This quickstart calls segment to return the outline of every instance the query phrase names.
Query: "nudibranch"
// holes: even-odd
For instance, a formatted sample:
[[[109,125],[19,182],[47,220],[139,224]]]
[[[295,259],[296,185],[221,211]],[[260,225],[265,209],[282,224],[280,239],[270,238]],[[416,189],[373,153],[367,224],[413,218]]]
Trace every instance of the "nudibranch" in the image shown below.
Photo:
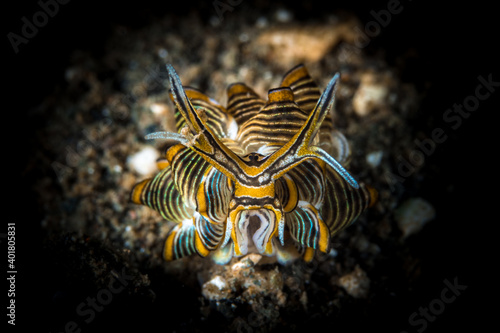
[[[178,133],[158,132],[147,135],[145,139],[165,139],[168,145],[157,162],[160,171],[156,176],[142,181],[135,185],[131,193],[131,202],[148,206],[161,214],[163,219],[177,223],[169,232],[164,244],[163,256],[168,261],[196,253],[203,257],[209,256],[218,264],[228,263],[232,258],[252,253],[276,257],[279,263],[286,263],[300,257],[307,261],[312,260],[317,251],[329,252],[331,237],[350,224],[369,206],[375,201],[376,191],[370,187],[356,181],[344,167],[349,159],[349,146],[347,140],[333,125],[331,115],[339,74],[333,77],[322,94],[303,64],[296,66],[285,75],[279,88],[269,90],[267,100],[263,100],[249,87],[242,83],[234,83],[227,88],[228,102],[226,108],[196,89],[182,86],[179,76],[171,65],[167,65],[168,76],[171,87],[170,97],[176,109],[175,117]]]

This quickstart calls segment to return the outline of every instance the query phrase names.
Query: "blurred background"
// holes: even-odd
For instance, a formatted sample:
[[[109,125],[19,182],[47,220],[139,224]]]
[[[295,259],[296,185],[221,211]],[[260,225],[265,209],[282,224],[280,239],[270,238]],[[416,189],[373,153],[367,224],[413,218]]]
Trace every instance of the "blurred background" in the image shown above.
[[[350,331],[377,329],[393,332],[444,332],[470,325],[478,329],[484,326],[495,309],[484,301],[494,296],[493,244],[496,193],[494,112],[498,110],[498,87],[491,85],[491,95],[454,130],[442,117],[445,112],[476,92],[480,76],[498,83],[498,25],[494,9],[479,2],[448,5],[425,1],[392,1],[238,1],[142,2],[133,3],[88,1],[61,3],[47,15],[31,16],[42,8],[38,1],[9,4],[4,14],[5,95],[7,99],[4,139],[8,167],[5,200],[6,222],[16,221],[17,304],[16,317],[20,326],[36,323],[42,331],[62,331],[69,319],[76,318],[75,307],[104,285],[94,267],[82,269],[76,262],[97,258],[117,272],[124,266],[133,271],[135,290],[121,295],[89,324],[80,324],[81,331],[126,330],[137,322],[144,329],[181,332],[218,330],[227,331],[302,331],[308,327],[327,325],[329,330]],[[264,326],[238,324],[239,317],[249,319],[242,303],[238,311],[212,304],[201,296],[200,291],[183,285],[182,274],[162,277],[162,269],[146,264],[147,254],[133,261],[137,266],[126,266],[117,254],[94,238],[72,233],[51,232],[51,228],[66,223],[57,220],[59,204],[51,206],[52,198],[64,197],[72,183],[43,187],[39,182],[46,177],[56,180],[55,173],[41,160],[64,161],[49,145],[59,137],[70,138],[78,124],[57,124],[68,129],[68,134],[50,137],[49,128],[61,119],[52,117],[46,106],[58,105],[59,101],[81,103],[78,93],[89,87],[71,87],[72,68],[86,68],[102,75],[95,80],[111,83],[102,89],[126,90],[133,86],[134,67],[122,61],[120,52],[143,53],[157,60],[173,58],[176,50],[148,49],[150,37],[163,33],[178,37],[179,50],[196,50],[198,46],[189,44],[189,34],[198,34],[192,40],[237,40],[243,45],[250,45],[253,29],[265,30],[275,26],[292,28],[335,25],[352,19],[363,29],[379,26],[361,47],[352,47],[358,40],[343,36],[352,48],[341,51],[337,41],[318,58],[306,58],[322,84],[332,75],[321,71],[337,67],[336,57],[350,52],[376,70],[384,68],[391,73],[395,91],[411,94],[410,116],[404,118],[404,128],[409,140],[401,150],[408,152],[414,139],[427,135],[437,128],[444,128],[448,137],[405,182],[397,186],[397,198],[386,200],[387,205],[369,217],[360,233],[370,238],[371,225],[380,224],[374,217],[386,217],[391,225],[396,225],[391,201],[398,206],[408,198],[423,197],[435,211],[433,218],[416,236],[405,238],[402,243],[381,242],[384,253],[398,252],[380,265],[366,266],[373,285],[368,299],[344,298],[339,311],[329,316],[331,304],[317,296],[309,295],[309,310],[299,311],[303,322],[293,322],[293,311],[281,307],[277,320]],[[219,58],[228,52],[227,45],[219,41],[212,54],[177,54],[179,73],[192,83],[221,98],[229,73],[238,79],[247,77],[262,93],[271,88],[254,76],[239,72],[239,68],[218,68],[228,62]],[[434,320],[427,320],[428,324],[411,325],[407,317],[441,296],[445,280],[456,279],[468,288]],[[286,54],[279,51],[261,54],[247,68],[264,63],[269,81],[278,82],[285,70]],[[129,123],[138,122],[138,133],[128,133],[136,138],[146,134],[152,122],[132,117],[124,123],[124,132]],[[402,9],[383,27],[374,15],[389,7]],[[41,21],[37,31],[24,30],[30,37],[22,40],[24,17]],[[210,82],[206,71],[210,64],[202,59],[213,59],[214,71],[220,70],[219,82]],[[375,171],[363,173],[364,164],[354,162],[354,168],[367,181],[378,178]],[[398,156],[395,152],[384,162],[393,173],[398,168]],[[326,269],[310,279],[317,285],[329,280],[323,276]],[[239,47],[244,59],[253,59],[251,48]],[[70,210],[60,218],[84,213]],[[364,63],[354,63],[344,68],[363,67]],[[387,142],[385,147],[395,147],[399,142]],[[409,287],[399,295],[391,294]],[[124,142],[117,139],[110,146]],[[40,152],[53,155],[39,157]],[[353,139],[359,147],[364,143]]]

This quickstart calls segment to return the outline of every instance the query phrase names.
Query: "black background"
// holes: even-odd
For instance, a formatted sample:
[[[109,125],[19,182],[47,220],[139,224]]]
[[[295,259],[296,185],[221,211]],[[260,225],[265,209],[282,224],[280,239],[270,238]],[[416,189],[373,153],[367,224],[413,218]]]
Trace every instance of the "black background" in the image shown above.
[[[497,306],[496,259],[492,254],[498,254],[495,225],[498,221],[497,122],[499,88],[455,131],[442,121],[442,114],[455,103],[461,103],[465,97],[474,93],[480,75],[487,77],[490,73],[495,81],[500,81],[498,42],[499,25],[495,8],[479,2],[455,2],[449,5],[414,0],[401,2],[405,9],[366,47],[366,52],[384,52],[389,63],[399,69],[402,80],[414,83],[420,91],[427,91],[415,127],[427,134],[436,126],[447,130],[449,137],[425,163],[434,167],[423,184],[423,196],[429,199],[438,211],[437,221],[423,231],[422,242],[413,244],[414,251],[435,274],[424,278],[418,287],[421,297],[400,305],[408,315],[441,294],[443,277],[451,280],[455,277],[468,288],[434,323],[430,323],[425,332],[445,332],[469,326],[479,331],[493,321]],[[40,8],[33,0],[3,6],[3,57],[3,95],[7,102],[3,108],[3,165],[3,223],[17,222],[17,327],[39,325],[45,320],[41,295],[46,281],[46,272],[51,271],[51,259],[39,255],[42,231],[38,228],[40,218],[31,186],[34,179],[23,173],[24,166],[37,146],[31,135],[38,126],[27,118],[30,109],[36,107],[56,86],[64,83],[64,72],[74,49],[89,49],[97,58],[103,51],[103,46],[113,25],[120,24],[141,28],[152,18],[174,10],[180,17],[193,9],[213,15],[212,1],[156,2],[143,0],[135,3],[84,1],[75,0],[60,6],[58,14],[15,54],[6,36],[9,31],[19,33],[22,24],[21,17],[31,15]],[[364,22],[374,20],[369,11],[386,8],[388,1],[333,1],[326,5],[323,1],[287,2],[283,5],[294,12],[297,19],[306,18],[339,8],[351,10]],[[111,327],[122,330],[129,327],[127,323],[140,322],[146,326],[169,325],[161,319],[164,313],[147,313],[137,305],[123,313],[123,322],[112,323]],[[235,8],[234,15],[244,15],[243,6],[268,7],[265,2],[244,0],[241,8]],[[399,325],[394,332],[416,330]],[[381,323],[374,330],[393,326],[388,323]]]

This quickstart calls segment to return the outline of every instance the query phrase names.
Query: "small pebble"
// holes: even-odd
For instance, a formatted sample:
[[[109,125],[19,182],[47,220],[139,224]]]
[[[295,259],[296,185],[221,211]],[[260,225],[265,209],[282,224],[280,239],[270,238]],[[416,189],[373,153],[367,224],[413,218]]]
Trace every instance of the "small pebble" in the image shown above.
[[[166,114],[168,109],[167,105],[163,103],[153,103],[150,105],[150,109],[154,114],[159,115]]]
[[[289,22],[293,17],[292,13],[291,12],[287,10],[282,8],[283,9],[279,9],[276,13],[275,16],[277,20],[278,21],[284,23]]]
[[[243,33],[239,35],[239,41],[243,43],[248,42],[250,39],[249,35],[247,33]]]
[[[420,231],[426,223],[432,220],[435,216],[435,210],[431,204],[422,198],[411,198],[401,204],[395,211],[395,218],[399,227],[403,234],[403,239]]]
[[[166,59],[168,55],[168,51],[166,49],[162,48],[161,47],[158,51],[158,56],[163,59]]]
[[[353,108],[356,113],[360,116],[365,116],[369,114],[376,109],[384,105],[386,101],[388,94],[388,87],[382,82],[378,82],[377,78],[370,74],[364,74],[361,80],[361,82],[356,92],[353,97]]]
[[[131,169],[135,171],[139,174],[143,176],[149,175],[157,171],[156,160],[158,159],[159,155],[158,151],[154,148],[149,146],[144,148],[140,151],[128,157],[127,163]]]
[[[202,286],[202,292],[203,296],[209,300],[217,300],[217,301],[225,299],[229,296],[230,290],[228,285],[225,279],[218,275],[217,275]]]
[[[255,24],[257,28],[266,28],[268,25],[268,21],[266,17],[262,16],[258,18]]]
[[[355,298],[363,298],[367,297],[369,290],[370,280],[364,271],[357,265],[352,272],[342,276],[339,280],[339,285],[345,289],[348,294]]]
[[[380,163],[382,159],[383,155],[383,151],[376,151],[369,153],[366,157],[366,161],[370,166],[374,168],[378,166]]]

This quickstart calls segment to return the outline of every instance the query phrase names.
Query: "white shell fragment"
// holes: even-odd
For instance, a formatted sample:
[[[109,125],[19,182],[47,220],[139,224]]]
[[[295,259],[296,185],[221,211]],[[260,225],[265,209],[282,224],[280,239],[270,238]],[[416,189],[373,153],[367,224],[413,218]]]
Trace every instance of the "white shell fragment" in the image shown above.
[[[359,86],[356,92],[353,97],[353,108],[357,115],[361,116],[365,116],[369,114],[376,109],[384,105],[389,92],[387,85],[382,82],[379,82],[375,76],[371,74],[365,74],[362,78]]]
[[[214,278],[202,285],[202,292],[203,296],[209,300],[221,300],[226,299],[229,295],[231,291],[228,284],[224,278],[217,274]]]
[[[366,162],[373,168],[378,167],[376,166],[380,165],[383,155],[383,151],[374,151],[367,154],[366,158]]]

